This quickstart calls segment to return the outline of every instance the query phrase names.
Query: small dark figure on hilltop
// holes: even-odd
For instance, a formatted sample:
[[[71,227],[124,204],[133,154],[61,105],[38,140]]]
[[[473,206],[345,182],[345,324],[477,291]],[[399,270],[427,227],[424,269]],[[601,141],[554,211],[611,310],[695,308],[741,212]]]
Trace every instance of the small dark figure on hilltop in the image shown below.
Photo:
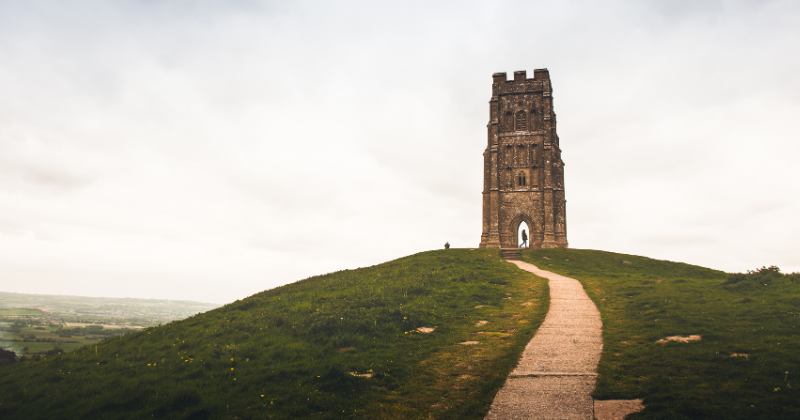
[[[444,249],[449,249],[450,247],[450,246],[449,242],[446,242],[444,246],[446,248]]]
[[[522,247],[526,247],[527,245],[528,236],[524,228],[522,231]]]

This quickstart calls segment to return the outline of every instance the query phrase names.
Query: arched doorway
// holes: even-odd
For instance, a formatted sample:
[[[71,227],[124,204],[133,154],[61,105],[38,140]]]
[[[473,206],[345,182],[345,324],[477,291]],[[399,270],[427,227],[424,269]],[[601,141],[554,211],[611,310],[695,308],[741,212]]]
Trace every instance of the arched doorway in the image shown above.
[[[521,221],[517,229],[517,247],[522,248],[522,247],[529,248],[530,246],[530,230],[527,223],[525,221]],[[523,230],[526,236],[525,244],[523,246]]]

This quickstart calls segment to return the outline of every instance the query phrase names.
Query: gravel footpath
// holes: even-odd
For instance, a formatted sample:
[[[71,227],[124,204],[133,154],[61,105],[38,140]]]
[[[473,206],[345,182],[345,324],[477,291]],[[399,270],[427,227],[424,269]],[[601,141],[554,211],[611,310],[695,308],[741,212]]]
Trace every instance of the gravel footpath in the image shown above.
[[[520,261],[510,260],[522,269],[549,280],[550,294],[550,307],[543,323],[533,338],[528,344],[517,367],[509,376],[503,388],[497,393],[486,420],[527,419],[594,419],[593,401],[591,394],[595,386],[598,365],[602,349],[602,324],[599,312],[577,280],[539,269],[534,265]]]

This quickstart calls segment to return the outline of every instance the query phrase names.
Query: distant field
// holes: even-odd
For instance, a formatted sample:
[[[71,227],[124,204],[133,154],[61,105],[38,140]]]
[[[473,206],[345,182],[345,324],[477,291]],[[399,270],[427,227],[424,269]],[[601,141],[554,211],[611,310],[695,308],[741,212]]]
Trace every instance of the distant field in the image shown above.
[[[74,314],[81,314],[87,317],[98,316],[108,318],[135,318],[156,320],[156,323],[185,318],[192,315],[210,310],[220,306],[219,304],[174,300],[150,299],[89,297],[60,295],[47,295],[0,292],[0,310],[20,308],[47,308],[47,313]]]
[[[41,355],[57,347],[69,351],[84,345],[96,344],[104,339],[132,332],[141,328],[110,326],[112,328],[103,328],[99,325],[89,324],[79,324],[77,325],[68,325],[64,327],[40,326],[28,326],[19,328],[19,331],[6,331],[0,332],[0,347],[14,351],[20,355]],[[5,322],[2,327],[8,328],[9,323]]]
[[[131,328],[138,329],[145,328],[141,326],[125,326],[109,324],[85,323],[72,322],[68,322],[64,324],[68,327],[78,327],[97,326],[101,326],[107,329]]]
[[[196,302],[148,299],[116,298],[103,298],[71,296],[24,294],[0,292],[0,347],[14,351],[19,355],[41,355],[57,346],[69,351],[81,345],[96,343],[106,338],[128,333],[150,326],[161,325],[212,309],[219,305]],[[68,341],[75,341],[78,343],[65,343]]]
[[[25,309],[16,308],[12,309],[0,309],[0,316],[39,316],[44,314],[44,312],[38,309]]]
[[[52,350],[57,347],[65,350],[66,351],[72,351],[87,344],[88,343],[69,343],[61,342],[57,343],[53,342],[28,342],[25,341],[21,342],[14,342],[12,347],[21,349],[26,347],[29,349],[24,354],[45,354],[47,351]],[[7,348],[12,348],[11,343],[5,341],[0,339],[0,346]]]

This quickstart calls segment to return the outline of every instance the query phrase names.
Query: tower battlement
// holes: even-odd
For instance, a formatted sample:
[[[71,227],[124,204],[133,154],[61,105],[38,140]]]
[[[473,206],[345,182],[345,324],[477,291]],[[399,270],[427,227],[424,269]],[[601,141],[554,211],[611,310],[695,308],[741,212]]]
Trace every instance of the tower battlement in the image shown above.
[[[490,102],[490,120],[488,126],[488,144],[484,154],[483,225],[480,248],[517,248],[517,233],[523,221],[529,228],[530,247],[543,248],[567,247],[563,167],[552,97],[550,76],[548,69],[534,69],[532,78],[527,78],[527,71],[514,71],[512,80],[507,80],[507,73],[493,73],[492,96]]]
[[[492,95],[494,97],[504,95],[521,93],[526,92],[534,93],[539,92],[545,92],[548,97],[551,90],[551,84],[548,69],[535,69],[533,72],[533,78],[527,78],[527,71],[523,70],[514,72],[512,81],[507,79],[507,73],[503,72],[493,74]]]
[[[526,70],[517,71],[513,72],[514,77],[513,80],[507,80],[507,72],[502,72],[494,73],[492,77],[493,77],[493,84],[506,83],[510,83],[522,81],[539,80],[549,80],[549,72],[546,68],[544,69],[534,69],[533,79],[528,79]]]

